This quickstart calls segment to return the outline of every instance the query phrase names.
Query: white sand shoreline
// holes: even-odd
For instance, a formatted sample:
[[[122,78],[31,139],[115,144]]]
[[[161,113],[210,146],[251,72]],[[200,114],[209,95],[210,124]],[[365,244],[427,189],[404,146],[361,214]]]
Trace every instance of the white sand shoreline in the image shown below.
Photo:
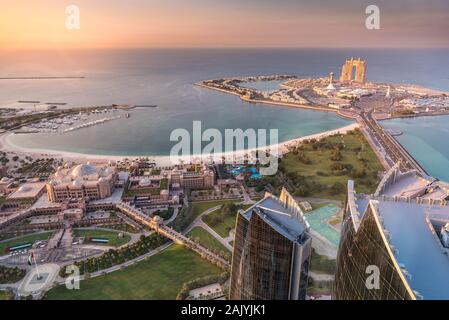
[[[47,157],[62,158],[67,161],[71,161],[83,163],[87,161],[96,162],[103,162],[107,160],[119,161],[125,159],[134,159],[147,157],[155,162],[157,166],[171,166],[175,164],[172,160],[169,155],[164,156],[144,155],[107,155],[89,154],[73,152],[54,150],[22,147],[12,143],[10,137],[15,134],[11,132],[7,132],[0,135],[0,151],[13,153],[22,156]],[[290,147],[304,140],[321,138],[338,133],[344,134],[345,133],[359,127],[359,123],[354,123],[340,128],[297,138],[259,149],[272,149],[277,147],[280,154],[286,153]],[[213,155],[214,161],[221,160],[223,156],[230,156],[241,157],[245,154],[257,151],[255,149],[237,151],[233,153],[218,153]],[[187,162],[191,160],[196,161],[202,160],[201,157],[195,155],[190,157],[178,157],[178,164],[180,160]],[[208,160],[212,157],[208,156],[203,157],[204,160]]]

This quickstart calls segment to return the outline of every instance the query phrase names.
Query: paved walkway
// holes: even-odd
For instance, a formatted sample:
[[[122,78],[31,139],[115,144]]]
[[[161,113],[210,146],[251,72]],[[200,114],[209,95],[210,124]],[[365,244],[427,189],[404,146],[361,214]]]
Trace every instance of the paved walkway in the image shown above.
[[[314,272],[309,270],[308,275],[315,281],[334,281],[334,275],[328,274],[322,274],[316,273]]]
[[[200,227],[204,229],[208,232],[215,238],[224,246],[229,250],[232,252],[233,249],[231,245],[223,238],[210,227],[205,223],[201,220],[195,225],[198,227]]]
[[[222,206],[223,205],[220,205],[213,207],[206,210],[200,214],[186,230],[185,233],[186,234],[196,227],[198,227],[202,228],[208,232],[225,247],[232,252],[233,248],[229,243],[229,236],[226,238],[221,237],[218,233],[206,224],[202,219],[205,216],[215,211],[219,210]]]
[[[164,221],[164,224],[167,225],[176,219],[177,216],[179,211],[178,207],[177,207],[173,209],[175,210],[174,211],[173,213],[171,218],[170,216],[170,219]]]
[[[241,185],[241,189],[243,193],[243,196],[244,200],[242,204],[254,204],[255,202],[255,201],[251,199],[245,188],[242,186]]]

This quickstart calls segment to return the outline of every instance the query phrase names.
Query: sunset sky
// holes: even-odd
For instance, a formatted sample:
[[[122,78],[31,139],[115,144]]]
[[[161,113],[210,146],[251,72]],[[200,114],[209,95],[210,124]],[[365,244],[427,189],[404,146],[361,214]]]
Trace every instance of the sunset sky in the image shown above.
[[[159,0],[73,0],[69,1],[51,0],[15,0],[0,2],[0,47],[4,49],[138,47],[449,47],[449,0],[338,0],[269,0]],[[365,25],[365,7],[371,4],[378,5],[381,11],[381,30],[366,30]],[[67,30],[65,26],[65,7],[72,4],[79,6],[81,15],[81,30]]]

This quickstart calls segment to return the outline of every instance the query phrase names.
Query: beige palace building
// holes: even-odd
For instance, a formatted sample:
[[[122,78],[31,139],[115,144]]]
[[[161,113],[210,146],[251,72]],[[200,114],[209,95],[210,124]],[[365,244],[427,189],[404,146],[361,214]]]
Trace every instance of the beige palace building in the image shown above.
[[[88,163],[86,164],[81,164],[71,167],[60,167],[50,178],[46,186],[49,199],[52,202],[63,202],[70,199],[81,199],[96,200],[105,198],[111,196],[114,190],[115,184],[118,178],[117,168],[111,165],[92,165]]]

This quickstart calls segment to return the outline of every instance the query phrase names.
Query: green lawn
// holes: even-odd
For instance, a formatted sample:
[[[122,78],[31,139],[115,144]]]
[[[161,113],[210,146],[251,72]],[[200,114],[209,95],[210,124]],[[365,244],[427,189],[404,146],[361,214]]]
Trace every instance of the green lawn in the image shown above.
[[[0,301],[3,300],[10,300],[10,294],[9,292],[4,290],[0,290]]]
[[[85,280],[80,283],[80,290],[67,290],[65,285],[54,288],[48,292],[47,299],[60,300],[93,300],[106,299],[119,300],[132,299],[136,300],[141,299],[158,299],[165,300],[174,299],[184,283],[204,276],[221,274],[222,270],[205,260],[195,253],[179,245],[173,245],[166,250],[152,257],[147,261],[140,262],[123,270],[95,278]]]
[[[221,209],[209,214],[203,217],[203,221],[221,236],[225,238],[229,236],[230,231],[235,228],[236,217],[238,210],[232,215],[225,215]],[[244,210],[250,207],[252,205],[245,205],[240,207],[240,209]]]
[[[203,221],[216,231],[218,234],[224,238],[228,237],[230,230],[234,229],[235,228],[236,218],[236,213],[232,215],[228,215],[224,217],[223,218],[220,223],[219,223],[215,225],[214,224],[210,222],[214,220],[213,219],[221,218],[222,212],[220,211],[216,211],[204,217],[203,216]]]
[[[313,249],[312,249],[310,266],[310,270],[316,273],[320,274],[335,274],[336,270],[336,260],[332,259],[329,259],[328,257],[321,255],[317,254],[315,250]]]
[[[192,205],[192,222],[202,213],[208,209],[215,207],[219,205],[222,205],[226,203],[230,203],[237,202],[234,200],[216,200],[216,201],[196,202],[195,201]]]
[[[194,227],[187,235],[190,237],[195,238],[199,238],[199,242],[205,247],[211,250],[213,250],[217,252],[223,252],[228,259],[230,259],[230,254],[229,250],[225,247],[215,238],[209,233],[207,231],[200,227]]]
[[[74,229],[74,237],[85,237],[86,239],[85,243],[89,243],[88,238],[91,237],[105,238],[109,240],[109,241],[106,245],[117,247],[118,247],[125,244],[131,240],[131,237],[127,234],[123,233],[123,237],[121,238],[117,237],[120,232],[109,231],[103,230],[92,230],[78,229]],[[96,243],[94,244],[98,244],[100,243]]]
[[[45,232],[43,233],[27,235],[2,242],[0,242],[0,255],[6,253],[6,249],[9,247],[27,243],[33,243],[36,241],[49,239],[53,233],[54,232]]]
[[[161,189],[159,188],[140,188],[138,189],[126,189],[124,192],[123,197],[146,196],[144,195],[159,195]]]
[[[330,193],[330,187],[335,183],[340,183],[346,186],[348,179],[355,180],[357,192],[370,194],[375,191],[377,184],[377,172],[385,170],[377,158],[377,157],[361,133],[358,132],[354,134],[339,135],[325,138],[320,141],[336,144],[343,143],[343,148],[340,152],[342,157],[340,161],[331,161],[333,149],[322,148],[314,150],[311,144],[303,144],[303,150],[299,151],[306,156],[311,162],[307,164],[299,160],[299,155],[292,152],[286,154],[282,160],[281,165],[283,172],[305,177],[307,181],[317,183],[323,186],[323,190],[307,195],[315,197],[342,200],[344,199],[344,192],[337,194]],[[336,164],[349,165],[353,167],[353,171],[360,171],[365,170],[366,176],[362,178],[352,178],[351,174],[337,173],[331,170],[331,164]]]
[[[176,218],[170,225],[170,226],[179,231],[181,231],[188,227],[199,215],[208,209],[227,203],[237,202],[234,200],[214,200],[216,201],[194,202],[187,208],[185,207],[181,209]]]

